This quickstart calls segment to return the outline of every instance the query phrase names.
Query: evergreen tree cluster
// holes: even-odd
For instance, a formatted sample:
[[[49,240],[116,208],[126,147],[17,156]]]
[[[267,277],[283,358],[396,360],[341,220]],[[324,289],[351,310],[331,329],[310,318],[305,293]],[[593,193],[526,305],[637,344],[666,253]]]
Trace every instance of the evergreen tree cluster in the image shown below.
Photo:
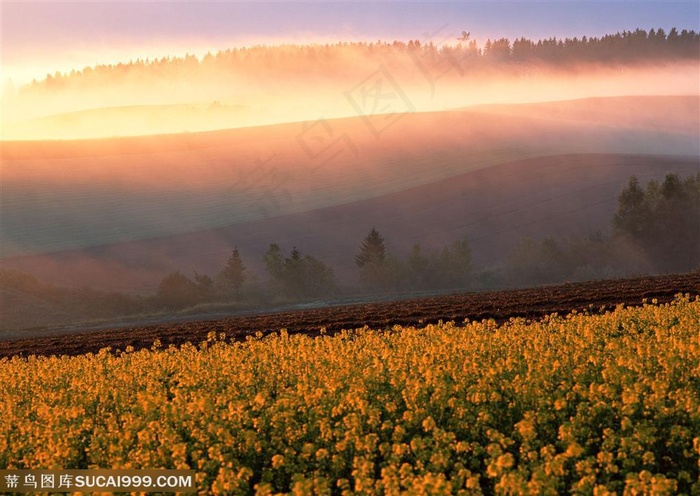
[[[637,178],[633,175],[619,197],[618,210],[613,219],[613,224],[617,234],[631,240],[647,254],[657,272],[682,272],[700,267],[700,173],[682,180],[677,174],[668,174],[662,182],[650,181],[645,188],[641,187]]]
[[[605,237],[598,232],[584,237],[575,237],[560,239],[549,237],[539,240],[528,237],[521,239],[502,266],[496,286],[510,286],[527,287],[568,282],[618,278],[622,277],[642,275],[650,272],[646,257],[641,249],[621,238],[615,237]]]
[[[635,176],[631,177],[619,195],[617,210],[612,219],[612,236],[606,237],[599,233],[583,238],[557,239],[550,237],[537,241],[530,238],[523,238],[502,266],[502,282],[520,286],[529,286],[581,280],[604,279],[646,274],[679,273],[700,269],[700,174],[683,179],[676,174],[670,173],[660,182],[652,179],[644,188]]]
[[[612,219],[613,235],[605,237],[599,232],[583,238],[558,239],[550,237],[538,241],[527,237],[514,247],[507,260],[478,274],[474,271],[470,246],[466,239],[460,239],[439,249],[426,250],[417,243],[403,258],[391,252],[382,234],[374,226],[361,241],[354,259],[361,291],[378,293],[494,288],[508,286],[532,286],[570,281],[611,278],[654,273],[683,272],[700,268],[700,174],[683,179],[676,174],[667,174],[663,181],[650,181],[644,188],[633,175],[619,195],[617,210]],[[272,243],[262,258],[269,279],[261,289],[249,274],[238,250],[234,248],[226,264],[213,278],[195,272],[193,281],[178,271],[171,273],[160,282],[155,299],[164,308],[175,309],[212,301],[243,301],[255,294],[267,303],[324,298],[342,293],[332,268],[314,256],[304,254],[295,247],[286,256],[278,244]]]
[[[279,295],[290,299],[323,297],[335,294],[338,290],[335,276],[332,269],[316,258],[310,255],[303,255],[295,246],[288,257],[284,257],[278,244],[271,244],[264,257],[264,261],[267,272],[272,278],[273,290]]]
[[[194,280],[190,279],[179,271],[172,272],[160,281],[155,297],[156,303],[167,309],[179,309],[214,300],[236,300],[240,298],[243,285],[248,280],[247,269],[241,258],[238,248],[234,248],[226,264],[217,274],[214,279],[204,274],[194,273]]]
[[[373,227],[361,243],[355,262],[359,270],[360,280],[365,288],[374,291],[397,291],[455,289],[464,289],[471,285],[472,255],[467,239],[461,239],[436,251],[425,251],[420,244],[415,244],[405,261],[387,252],[383,236]]]
[[[519,38],[512,42],[505,38],[486,43],[483,53],[485,57],[521,62],[533,60],[551,61],[559,63],[568,61],[585,62],[628,62],[666,58],[697,58],[700,47],[700,34],[685,29],[679,32],[676,28],[672,28],[667,34],[663,28],[648,30],[639,29],[598,37],[567,38],[563,39],[552,38],[535,42],[524,38]]]
[[[700,55],[700,33],[691,30],[672,28],[667,32],[659,28],[649,30],[639,29],[596,37],[553,38],[533,40],[522,37],[511,41],[507,38],[487,39],[480,48],[475,40],[466,39],[462,42],[436,45],[434,41],[346,42],[330,44],[256,46],[230,49],[208,54],[200,58],[191,54],[180,57],[164,57],[157,59],[139,59],[124,63],[99,65],[65,73],[59,71],[20,90],[30,91],[39,87],[54,88],[78,88],[110,82],[138,81],[146,78],[181,79],[186,75],[195,80],[229,73],[238,77],[272,70],[308,75],[354,75],[356,60],[394,64],[406,56],[420,63],[424,68],[444,71],[446,60],[461,70],[471,70],[487,64],[507,64],[540,63],[563,66],[582,63],[627,63],[697,59]]]
[[[304,254],[295,247],[286,256],[278,244],[272,243],[262,258],[268,277],[260,282],[248,269],[238,249],[234,248],[225,264],[213,277],[195,272],[191,279],[178,270],[162,278],[154,296],[99,291],[94,289],[60,287],[41,282],[31,275],[11,270],[0,270],[0,289],[14,295],[26,295],[32,300],[61,308],[61,321],[143,315],[165,310],[174,311],[205,304],[225,305],[225,309],[269,308],[278,304],[356,294],[358,290],[365,295],[454,290],[485,290],[665,273],[677,273],[700,270],[700,173],[683,178],[676,174],[667,174],[662,181],[651,180],[644,186],[635,176],[631,177],[618,196],[617,208],[611,220],[612,231],[610,235],[595,233],[586,237],[533,239],[526,236],[513,248],[509,257],[501,263],[475,270],[468,241],[460,239],[438,249],[425,249],[417,243],[402,256],[393,253],[379,230],[373,228],[359,241],[354,259],[359,285],[340,286],[330,266],[313,256]]]

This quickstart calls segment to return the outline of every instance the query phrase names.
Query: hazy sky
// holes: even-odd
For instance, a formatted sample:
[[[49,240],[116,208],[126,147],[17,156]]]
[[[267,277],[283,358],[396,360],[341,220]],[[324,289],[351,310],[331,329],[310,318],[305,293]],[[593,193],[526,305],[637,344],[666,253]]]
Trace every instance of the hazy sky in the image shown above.
[[[400,2],[117,2],[92,1],[70,2],[53,0],[48,2],[2,1],[2,52],[3,80],[11,77],[18,83],[56,71],[147,56],[181,55],[188,52],[199,54],[244,44],[317,41],[420,39],[438,44],[454,39],[464,29],[482,44],[488,38],[525,36],[531,38],[593,36],[640,27],[645,29],[658,28],[700,29],[700,8],[698,2],[582,1]]]

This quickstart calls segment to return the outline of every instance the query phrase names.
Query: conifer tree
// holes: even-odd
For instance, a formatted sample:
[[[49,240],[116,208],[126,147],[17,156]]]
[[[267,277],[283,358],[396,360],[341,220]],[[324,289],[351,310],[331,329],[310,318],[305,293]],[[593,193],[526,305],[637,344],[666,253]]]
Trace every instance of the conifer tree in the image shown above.
[[[360,247],[360,253],[355,258],[356,265],[361,269],[370,264],[382,264],[386,258],[386,249],[384,244],[384,240],[381,234],[373,227],[363,241]]]
[[[237,297],[240,293],[241,288],[247,277],[246,268],[241,258],[237,247],[235,247],[224,268],[219,273],[218,277],[220,284],[227,290],[231,290]]]

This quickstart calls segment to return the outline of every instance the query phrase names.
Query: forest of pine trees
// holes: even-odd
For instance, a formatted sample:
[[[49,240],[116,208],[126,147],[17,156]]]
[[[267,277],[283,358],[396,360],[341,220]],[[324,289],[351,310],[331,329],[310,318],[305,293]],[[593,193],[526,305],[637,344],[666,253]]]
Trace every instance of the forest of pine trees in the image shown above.
[[[613,224],[617,234],[631,240],[648,255],[654,266],[656,272],[681,272],[700,267],[700,174],[683,179],[675,174],[668,174],[662,182],[650,181],[643,189],[636,177],[632,176],[620,195],[618,202],[618,210],[613,219]]]
[[[427,66],[444,64],[446,59],[461,70],[468,71],[492,64],[522,64],[527,63],[563,66],[582,63],[611,64],[698,59],[700,55],[700,34],[692,30],[660,29],[624,31],[599,37],[591,37],[531,40],[523,37],[513,40],[505,38],[484,41],[481,47],[473,40],[452,44],[437,45],[432,41],[411,40],[407,42],[363,42],[304,45],[255,46],[225,50],[199,58],[190,54],[180,57],[139,60],[109,65],[100,65],[66,73],[57,72],[20,90],[27,91],[38,88],[53,88],[98,85],[104,81],[133,80],[150,77],[178,77],[186,73],[191,77],[203,77],[221,71],[236,74],[274,69],[284,72],[317,73],[342,75],[352,69],[353,61],[360,59],[382,63],[408,56]]]

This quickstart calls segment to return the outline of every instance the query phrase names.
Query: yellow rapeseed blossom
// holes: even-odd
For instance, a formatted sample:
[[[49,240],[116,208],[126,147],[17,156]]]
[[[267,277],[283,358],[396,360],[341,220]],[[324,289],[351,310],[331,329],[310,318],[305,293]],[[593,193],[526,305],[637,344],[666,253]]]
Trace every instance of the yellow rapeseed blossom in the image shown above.
[[[671,304],[618,309],[601,315],[550,316],[536,323],[514,318],[500,327],[492,321],[436,324],[420,328],[396,326],[386,330],[361,329],[313,338],[282,333],[264,338],[260,335],[236,344],[213,332],[201,344],[164,348],[158,341],[149,349],[116,353],[108,350],[76,357],[35,357],[0,359],[0,468],[163,468],[195,470],[199,494],[461,494],[700,494],[700,298],[679,297]]]

